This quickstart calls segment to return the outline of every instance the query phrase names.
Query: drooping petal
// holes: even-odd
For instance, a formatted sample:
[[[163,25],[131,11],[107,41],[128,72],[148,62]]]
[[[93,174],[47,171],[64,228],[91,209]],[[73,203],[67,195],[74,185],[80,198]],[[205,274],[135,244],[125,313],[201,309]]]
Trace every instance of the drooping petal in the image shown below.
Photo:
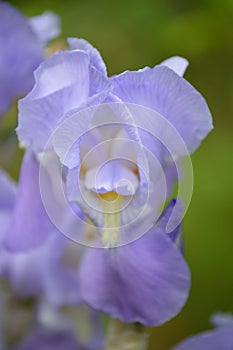
[[[50,136],[55,130],[61,120],[65,118],[65,114],[75,108],[84,108],[90,105],[102,102],[111,86],[107,79],[99,72],[89,66],[89,58],[87,54],[82,51],[75,50],[71,51],[58,52],[42,63],[35,73],[36,84],[30,94],[19,102],[19,124],[17,130],[18,136],[21,142],[32,147],[35,152],[39,152],[43,150]]]
[[[51,222],[45,210],[41,199],[39,183],[39,163],[30,151],[25,154],[22,166],[21,171],[16,201],[14,210],[5,238],[4,243],[7,248],[12,251],[21,251],[29,249],[38,245],[45,241],[49,234],[54,231],[54,227]]]
[[[172,70],[164,65],[156,66],[152,69],[148,68],[133,72],[128,71],[112,78],[115,87],[113,93],[117,95],[122,101],[136,104],[150,108],[158,113],[174,126],[184,141],[189,152],[193,152],[199,145],[201,141],[208,133],[212,128],[212,121],[210,112],[204,99],[187,81],[180,77]],[[156,128],[160,127],[155,122],[152,126],[150,122],[151,133],[156,133]],[[148,123],[146,118],[142,118],[142,127],[145,122],[145,127],[148,131]]]
[[[29,19],[29,23],[31,27],[36,34],[38,39],[44,44],[47,44],[47,42],[59,36],[60,32],[60,19],[57,15],[50,11],[47,11],[40,15],[32,17]]]
[[[67,39],[70,49],[73,50],[81,50],[87,52],[90,58],[90,64],[98,70],[105,75],[107,75],[106,67],[104,62],[98,50],[95,48],[88,42],[84,39],[76,38],[69,38]]]
[[[43,46],[29,24],[27,19],[13,7],[9,4],[1,1],[0,4],[0,67],[0,115],[4,114],[10,106],[14,99],[27,93],[32,88],[34,81],[33,72],[44,58]]]
[[[170,58],[169,58],[160,63],[162,64],[160,65],[164,65],[171,69],[180,76],[182,77],[184,75],[187,68],[189,64],[189,63],[185,58],[177,56],[175,56]]]
[[[103,311],[112,317],[121,319],[126,322],[139,322],[146,325],[160,325],[176,315],[184,304],[187,298],[189,291],[190,279],[189,270],[181,254],[170,238],[163,232],[164,228],[158,224],[138,240],[125,246],[109,249],[89,249],[84,258],[81,267],[80,275],[81,291],[86,302],[95,309]]]
[[[221,327],[215,330],[208,331],[191,337],[183,341],[172,349],[173,350],[229,350],[233,349],[233,327],[231,326],[224,326],[226,327]]]

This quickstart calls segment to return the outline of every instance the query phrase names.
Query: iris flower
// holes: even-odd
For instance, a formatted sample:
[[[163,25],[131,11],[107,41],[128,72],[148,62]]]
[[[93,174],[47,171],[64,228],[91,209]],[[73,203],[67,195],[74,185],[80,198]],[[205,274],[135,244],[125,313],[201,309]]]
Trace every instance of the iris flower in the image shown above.
[[[190,279],[189,270],[180,249],[181,232],[180,221],[182,210],[173,213],[179,201],[172,201],[162,214],[160,209],[168,199],[172,188],[179,177],[175,166],[184,156],[193,152],[212,128],[211,115],[203,96],[182,77],[187,66],[187,61],[179,57],[173,57],[152,68],[147,67],[138,71],[128,71],[109,78],[99,52],[83,39],[69,39],[70,49],[56,53],[42,63],[35,73],[35,85],[29,94],[19,102],[19,121],[17,132],[20,142],[27,148],[25,162],[33,163],[31,175],[23,170],[15,210],[6,236],[5,245],[13,251],[28,250],[49,239],[51,221],[64,234],[76,241],[104,249],[89,248],[82,259],[80,271],[80,286],[83,299],[91,306],[127,322],[138,322],[148,325],[159,325],[177,314],[186,301],[189,291]],[[167,227],[172,218],[176,223],[168,234]],[[95,231],[93,236],[86,227]]]

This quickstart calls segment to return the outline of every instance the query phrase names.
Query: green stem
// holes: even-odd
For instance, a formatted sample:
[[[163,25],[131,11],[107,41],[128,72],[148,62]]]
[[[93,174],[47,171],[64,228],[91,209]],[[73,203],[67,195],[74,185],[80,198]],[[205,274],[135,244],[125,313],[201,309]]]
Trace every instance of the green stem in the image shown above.
[[[112,319],[110,322],[106,338],[105,350],[146,350],[147,346],[147,342],[148,336],[145,332],[144,326],[138,323],[124,323],[116,319]]]

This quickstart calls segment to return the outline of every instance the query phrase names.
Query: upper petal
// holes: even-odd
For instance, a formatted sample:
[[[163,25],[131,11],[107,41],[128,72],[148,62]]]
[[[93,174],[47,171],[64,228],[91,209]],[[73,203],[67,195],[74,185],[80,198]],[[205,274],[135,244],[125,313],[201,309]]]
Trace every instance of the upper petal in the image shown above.
[[[212,128],[212,120],[210,112],[204,98],[185,80],[179,76],[172,70],[164,65],[160,65],[152,69],[147,67],[141,70],[133,72],[128,71],[112,78],[114,85],[114,89],[113,93],[117,95],[122,101],[133,103],[150,108],[156,111],[171,123],[176,129],[184,141],[189,151],[192,152],[198,147],[201,141],[208,133]],[[157,123],[151,124],[150,122],[151,132],[155,132],[158,127]],[[141,124],[145,123],[145,126],[148,130],[148,123],[145,117]]]
[[[84,51],[89,55],[90,59],[90,64],[98,70],[105,75],[107,75],[106,67],[104,62],[98,50],[92,46],[89,42],[84,39],[76,38],[69,38],[67,39],[70,49],[73,50],[80,50]]]
[[[31,27],[36,34],[38,39],[43,43],[45,44],[49,41],[59,36],[60,32],[60,17],[55,14],[51,11],[47,11],[40,15],[32,17],[29,19],[29,23]]]
[[[19,102],[19,124],[17,130],[18,136],[21,142],[32,147],[34,151],[38,152],[42,151],[50,136],[57,126],[69,111],[75,108],[82,108],[98,102],[105,98],[107,92],[111,85],[103,75],[89,66],[89,57],[85,52],[76,50],[70,51],[58,52],[45,61],[41,65],[35,73],[36,84],[30,94]]]
[[[160,65],[164,65],[171,69],[180,76],[182,77],[184,74],[189,64],[187,60],[185,58],[177,56],[175,56],[170,58],[169,58],[160,63],[162,64]]]

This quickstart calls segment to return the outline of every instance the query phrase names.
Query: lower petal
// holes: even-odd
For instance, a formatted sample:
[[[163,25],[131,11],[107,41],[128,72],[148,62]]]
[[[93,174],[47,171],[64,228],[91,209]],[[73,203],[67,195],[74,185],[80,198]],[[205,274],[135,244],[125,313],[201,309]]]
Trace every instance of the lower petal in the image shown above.
[[[173,243],[158,227],[154,227],[141,238],[134,242],[125,246],[109,249],[89,249],[82,263],[80,274],[81,292],[86,302],[95,309],[100,310],[108,314],[114,318],[118,318],[126,322],[139,322],[145,325],[154,326],[162,324],[177,314],[185,303],[189,293],[190,279],[190,275],[188,267],[177,247]]]

